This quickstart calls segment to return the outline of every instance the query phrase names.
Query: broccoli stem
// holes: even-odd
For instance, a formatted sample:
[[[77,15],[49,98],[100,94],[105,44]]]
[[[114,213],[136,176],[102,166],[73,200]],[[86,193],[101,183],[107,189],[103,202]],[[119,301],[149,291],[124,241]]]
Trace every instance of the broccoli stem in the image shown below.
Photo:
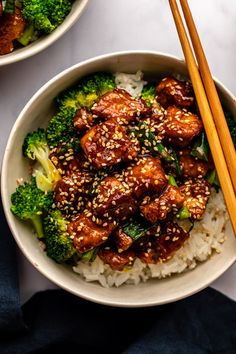
[[[48,157],[48,152],[46,152],[42,149],[38,149],[40,150],[36,150],[35,153],[36,158],[43,168],[45,171],[47,177],[48,175],[49,180],[53,181],[53,183],[58,181],[60,179],[60,175],[56,168],[52,162]]]
[[[48,192],[52,190],[52,184],[50,180],[44,175],[42,171],[36,170],[35,173],[36,184],[39,189],[45,192]]]
[[[201,138],[198,139],[194,145],[193,149],[191,150],[190,155],[204,161],[208,161],[209,146],[205,135],[203,132],[201,135]]]
[[[27,46],[31,40],[33,36],[34,32],[34,26],[32,23],[28,25],[27,26],[24,31],[20,38],[17,39],[18,42],[24,46]]]
[[[184,207],[180,209],[178,213],[176,215],[177,218],[181,220],[189,218],[191,215],[187,207],[185,205]]]
[[[174,161],[174,159],[168,151],[166,147],[163,144],[159,143],[158,143],[154,146],[153,150],[158,152],[159,153],[161,157],[163,157],[165,161],[170,162],[170,161]]]
[[[35,156],[38,161],[42,166],[46,172],[48,176],[49,169],[48,162],[48,152],[43,150],[43,149],[38,148],[40,149],[35,149]]]
[[[174,160],[173,162],[174,164],[177,176],[181,176],[181,172],[182,174],[180,166],[180,164],[176,153],[173,149],[171,153],[171,154]]]
[[[34,227],[38,238],[40,239],[44,237],[44,235],[42,223],[41,215],[34,215],[32,219],[31,220],[32,223]]]
[[[123,229],[124,233],[130,237],[135,241],[141,237],[147,232],[150,227],[150,225],[146,220],[142,219],[143,220],[139,219],[141,220],[136,220],[132,221],[128,224],[124,225],[122,229]]]
[[[177,176],[180,176],[181,174],[181,170],[178,158],[176,153],[174,150],[168,151],[166,147],[160,143],[158,143],[154,148],[155,151],[158,151],[159,155],[168,163],[173,163],[176,171]]]
[[[173,186],[178,187],[178,186],[175,179],[172,175],[169,175],[168,178],[169,184]]]
[[[15,0],[6,0],[5,2],[4,13],[9,14],[13,14],[15,10]]]
[[[89,262],[93,262],[95,259],[99,249],[99,247],[95,247],[97,248],[94,248],[86,252],[81,255],[81,260],[84,261]]]
[[[139,123],[138,128],[133,131],[134,134],[140,141],[145,147],[148,150],[154,154],[159,154],[166,162],[174,161],[174,157],[169,153],[167,149],[162,143],[158,142],[157,141],[155,134],[153,133],[148,125],[144,120],[143,122]]]
[[[162,158],[168,163],[173,163],[175,167],[177,176],[181,176],[181,171],[179,163],[176,152],[172,149],[167,149],[162,143],[157,141],[157,137],[155,135],[151,130],[151,129],[145,121],[143,121],[139,123],[138,127],[133,130],[132,132],[146,149],[152,153],[154,155],[158,155]]]
[[[209,183],[213,186],[214,186],[217,191],[220,187],[220,185],[217,173],[215,169],[211,171],[207,174],[206,178]]]

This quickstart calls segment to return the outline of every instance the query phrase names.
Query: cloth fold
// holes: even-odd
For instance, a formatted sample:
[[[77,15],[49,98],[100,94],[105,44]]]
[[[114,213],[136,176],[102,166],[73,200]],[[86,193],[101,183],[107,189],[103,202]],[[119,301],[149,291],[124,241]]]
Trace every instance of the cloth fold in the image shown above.
[[[22,308],[25,323],[28,330],[20,333],[16,333],[9,338],[0,341],[0,353],[22,354],[37,353],[47,353],[68,354],[72,353],[87,354],[93,353],[100,354],[150,354],[154,353],[177,354],[236,354],[236,303],[213,289],[209,288],[199,293],[178,302],[166,305],[146,308],[119,308],[109,307],[89,302],[79,298],[62,290],[50,290],[38,293],[31,298]]]
[[[45,354],[49,353],[66,354],[154,354],[236,354],[236,303],[225,296],[210,288],[188,298],[171,304],[146,308],[118,308],[105,306],[89,302],[79,298],[62,290],[50,290],[37,293],[26,303],[21,308],[20,301],[14,240],[6,224],[1,207],[0,271],[0,354]]]

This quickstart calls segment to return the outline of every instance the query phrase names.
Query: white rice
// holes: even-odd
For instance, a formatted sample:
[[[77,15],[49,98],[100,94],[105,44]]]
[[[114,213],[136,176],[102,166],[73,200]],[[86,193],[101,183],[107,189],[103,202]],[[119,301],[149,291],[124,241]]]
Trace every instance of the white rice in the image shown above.
[[[90,263],[81,261],[72,269],[77,273],[84,278],[87,282],[96,281],[105,287],[110,287],[114,286],[118,287],[125,283],[134,284],[153,278],[164,278],[173,274],[178,273],[192,269],[196,267],[198,263],[207,260],[214,252],[220,252],[222,244],[225,239],[224,231],[228,216],[222,193],[220,190],[218,193],[212,188],[211,193],[203,219],[195,223],[189,238],[185,243],[183,247],[176,252],[172,259],[164,263],[146,265],[140,259],[136,259],[132,267],[123,271],[118,271],[112,270],[110,266],[106,264],[97,256],[94,262]],[[129,92],[134,98],[139,96],[146,82],[142,80],[143,76],[143,72],[139,71],[135,74],[115,73],[115,80],[117,87],[122,88]]]
[[[97,256],[94,262],[80,262],[72,269],[88,282],[97,281],[104,287],[118,287],[125,283],[137,285],[139,282],[146,281],[151,278],[157,278],[161,279],[176,273],[181,273],[184,271],[190,270],[196,267],[198,263],[207,260],[213,253],[221,251],[222,244],[225,240],[224,230],[228,219],[228,215],[221,190],[218,193],[212,188],[211,193],[203,219],[195,223],[189,238],[185,243],[183,247],[176,252],[172,259],[166,262],[157,264],[145,264],[140,259],[136,259],[132,267],[121,271],[112,270],[110,266],[106,264]]]
[[[147,82],[143,80],[142,81],[143,75],[144,74],[140,71],[136,71],[138,72],[136,74],[116,73],[115,76],[115,82],[117,87],[123,89],[124,89],[128,92],[134,97],[138,97],[142,91],[143,87]]]

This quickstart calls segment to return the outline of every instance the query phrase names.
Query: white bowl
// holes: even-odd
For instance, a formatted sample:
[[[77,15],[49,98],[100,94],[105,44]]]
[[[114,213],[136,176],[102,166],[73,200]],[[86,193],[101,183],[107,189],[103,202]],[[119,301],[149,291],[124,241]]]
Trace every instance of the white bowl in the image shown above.
[[[8,54],[0,56],[0,66],[6,65],[17,62],[32,56],[43,50],[49,46],[61,37],[65,33],[69,30],[72,25],[78,20],[86,6],[89,0],[75,0],[72,6],[71,12],[68,15],[60,26],[50,34],[42,36],[37,40],[26,46],[15,50]]]
[[[224,243],[222,253],[213,256],[207,261],[200,264],[193,270],[161,280],[153,280],[137,285],[124,285],[119,288],[104,288],[96,283],[87,283],[69,268],[54,262],[40,249],[38,242],[30,227],[16,219],[10,211],[10,197],[16,186],[16,179],[21,177],[28,178],[27,161],[22,157],[21,148],[23,140],[27,132],[34,130],[41,126],[45,126],[54,109],[53,99],[59,92],[73,84],[84,75],[98,71],[121,71],[131,73],[141,69],[146,76],[156,77],[176,73],[186,76],[187,72],[184,61],[169,55],[154,52],[140,51],[116,53],[97,57],[78,64],[62,72],[42,87],[31,99],[22,111],[15,123],[10,135],[3,160],[2,173],[2,198],[6,216],[13,235],[19,247],[32,264],[45,276],[62,288],[76,295],[92,301],[113,306],[136,307],[157,305],[175,301],[193,294],[206,287],[226,271],[236,261],[236,241],[230,225],[227,229],[227,241]],[[234,96],[220,83],[216,81],[223,102],[231,113],[236,114],[236,105]]]

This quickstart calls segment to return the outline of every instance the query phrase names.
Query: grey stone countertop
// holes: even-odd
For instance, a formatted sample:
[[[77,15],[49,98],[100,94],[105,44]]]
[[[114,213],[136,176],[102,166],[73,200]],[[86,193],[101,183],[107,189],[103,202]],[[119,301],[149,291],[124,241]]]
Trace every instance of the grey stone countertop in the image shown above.
[[[90,0],[87,8],[79,20],[64,36],[51,46],[42,52],[26,60],[0,68],[0,152],[2,160],[6,143],[11,129],[20,112],[29,99],[41,86],[58,73],[76,63],[95,56],[111,52],[129,50],[153,50],[168,53],[179,57],[183,57],[182,51],[167,0]],[[235,93],[236,89],[235,71],[236,41],[235,31],[236,23],[236,8],[234,0],[215,0],[197,1],[189,0],[189,4],[192,10],[212,73],[216,77],[225,84],[228,89]],[[20,282],[22,302],[26,301],[34,292],[55,287],[52,283],[39,273],[25,258],[19,251],[18,253]],[[236,264],[211,285],[223,293],[236,300]]]

